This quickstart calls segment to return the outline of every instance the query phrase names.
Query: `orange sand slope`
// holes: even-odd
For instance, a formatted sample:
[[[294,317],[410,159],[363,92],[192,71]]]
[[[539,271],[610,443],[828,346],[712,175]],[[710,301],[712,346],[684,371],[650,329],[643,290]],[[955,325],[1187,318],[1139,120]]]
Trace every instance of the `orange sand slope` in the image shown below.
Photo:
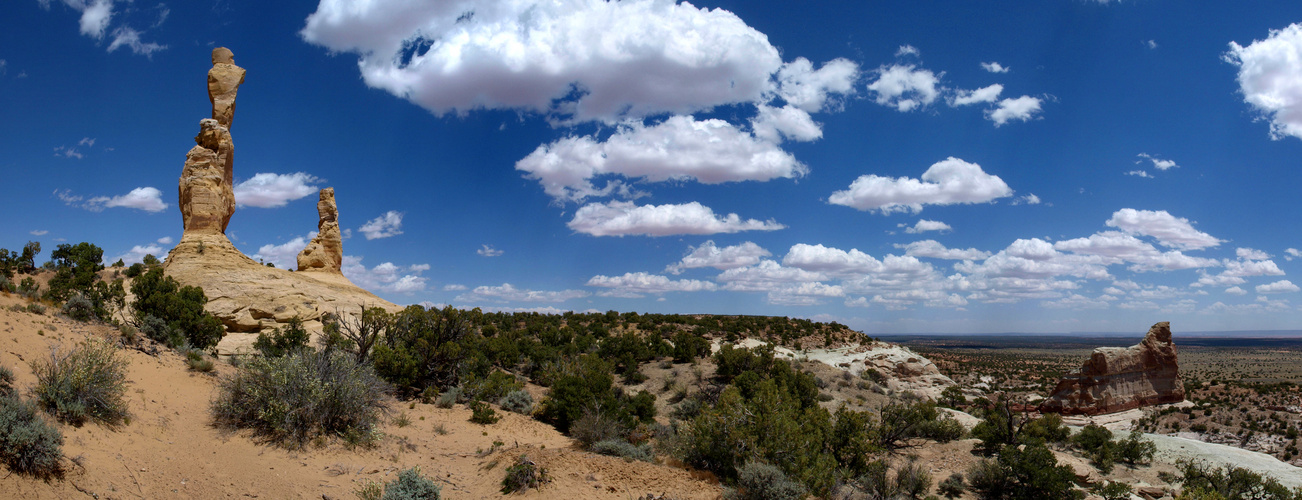
[[[673,498],[719,498],[720,487],[677,468],[597,455],[576,449],[572,441],[548,425],[514,413],[499,411],[500,422],[486,426],[469,423],[470,411],[461,407],[441,410],[432,405],[392,402],[393,416],[405,412],[412,424],[402,428],[388,423],[381,429],[386,435],[374,449],[349,450],[340,442],[331,442],[324,447],[290,451],[253,441],[246,432],[231,433],[214,428],[208,409],[220,376],[231,374],[236,368],[220,362],[215,376],[189,371],[180,355],[165,350],[155,357],[129,348],[121,352],[130,361],[127,394],[131,415],[130,423],[112,430],[93,423],[79,428],[61,424],[69,471],[63,480],[44,481],[11,474],[0,476],[0,498],[77,498],[124,499],[151,498],[355,498],[354,491],[369,481],[389,482],[399,470],[416,466],[442,486],[442,499],[499,497],[505,470],[522,452],[550,472],[553,482],[520,496],[528,498],[623,499],[665,494]],[[24,392],[35,383],[29,363],[43,357],[55,346],[71,346],[86,335],[117,335],[110,327],[82,324],[57,316],[52,308],[43,315],[12,311],[10,305],[25,303],[16,296],[0,293],[0,364],[14,370],[16,385]],[[446,435],[434,431],[441,425]]]

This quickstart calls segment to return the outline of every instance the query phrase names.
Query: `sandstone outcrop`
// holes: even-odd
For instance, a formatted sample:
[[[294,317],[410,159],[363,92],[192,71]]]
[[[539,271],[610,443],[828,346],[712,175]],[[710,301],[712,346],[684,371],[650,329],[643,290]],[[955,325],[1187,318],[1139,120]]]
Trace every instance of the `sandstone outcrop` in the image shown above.
[[[1052,394],[1039,408],[1040,412],[1091,415],[1117,412],[1145,406],[1181,402],[1186,397],[1178,370],[1177,352],[1168,322],[1159,322],[1151,327],[1143,341],[1128,348],[1104,347],[1096,348],[1087,362],[1077,371],[1063,377]]]
[[[340,272],[342,261],[342,237],[338,222],[338,213],[333,188],[325,188],[320,191],[317,207],[319,215],[318,234],[297,256],[298,271],[321,271]]]
[[[357,313],[361,307],[380,307],[393,311],[400,308],[353,284],[338,271],[343,257],[333,188],[322,190],[318,205],[320,234],[313,242],[319,250],[306,253],[310,262],[320,262],[314,269],[334,271],[301,273],[264,266],[240,252],[224,234],[236,207],[233,191],[233,149],[230,127],[234,115],[236,91],[244,79],[245,70],[233,64],[233,56],[227,48],[213,50],[213,68],[208,75],[208,85],[213,117],[201,120],[195,147],[189,151],[178,186],[184,229],[181,241],[170,251],[165,262],[165,272],[182,284],[201,287],[209,300],[204,308],[220,319],[229,333],[218,346],[219,352],[227,354],[249,350],[259,332],[278,327],[294,317],[304,320],[307,329],[315,334],[322,330],[321,318],[328,313]]]

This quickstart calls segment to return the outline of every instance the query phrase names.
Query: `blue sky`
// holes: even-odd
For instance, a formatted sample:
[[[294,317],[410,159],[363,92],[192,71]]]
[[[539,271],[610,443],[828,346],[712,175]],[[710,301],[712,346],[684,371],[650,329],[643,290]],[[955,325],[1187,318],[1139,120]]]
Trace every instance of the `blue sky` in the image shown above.
[[[182,233],[174,186],[200,121],[209,114],[205,82],[211,48],[228,46],[247,73],[233,125],[238,207],[227,233],[244,253],[287,267],[316,227],[315,189],[334,186],[345,233],[345,275],[390,301],[504,309],[785,315],[841,322],[870,333],[1135,331],[1168,319],[1177,331],[1300,329],[1302,212],[1302,4],[1292,1],[1063,0],[1011,2],[702,2],[637,1],[387,2],[194,2],[15,0],[0,4],[0,173],[0,246],[13,249],[37,239],[48,251],[61,242],[94,241],[111,260],[166,253]]]

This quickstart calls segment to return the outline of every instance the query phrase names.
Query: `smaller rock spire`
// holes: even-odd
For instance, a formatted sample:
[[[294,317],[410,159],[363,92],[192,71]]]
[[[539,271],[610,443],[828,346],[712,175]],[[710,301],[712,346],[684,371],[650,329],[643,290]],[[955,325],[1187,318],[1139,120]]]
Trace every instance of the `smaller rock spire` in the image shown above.
[[[338,212],[333,188],[327,187],[320,191],[317,207],[319,215],[318,234],[300,253],[297,258],[299,271],[314,270],[340,272],[342,261],[342,239],[338,221]]]

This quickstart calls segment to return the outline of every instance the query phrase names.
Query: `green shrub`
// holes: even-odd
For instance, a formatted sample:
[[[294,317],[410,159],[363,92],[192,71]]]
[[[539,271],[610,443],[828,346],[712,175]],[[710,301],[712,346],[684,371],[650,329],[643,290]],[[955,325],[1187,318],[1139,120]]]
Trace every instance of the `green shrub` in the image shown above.
[[[460,398],[462,391],[460,386],[458,386],[450,389],[439,396],[436,402],[436,407],[447,409],[452,408],[457,403]]]
[[[897,492],[910,498],[918,498],[925,494],[930,490],[932,482],[932,478],[923,466],[912,460],[896,470],[895,481],[895,488]]]
[[[506,474],[502,482],[502,493],[507,494],[519,491],[524,491],[530,488],[537,488],[548,481],[546,469],[539,467],[525,455],[520,455],[514,464],[506,469]]]
[[[472,411],[471,422],[483,425],[489,425],[497,422],[499,418],[496,413],[490,405],[482,401],[475,400],[470,402],[468,406]]]
[[[121,424],[128,415],[128,409],[124,397],[127,360],[119,355],[115,346],[106,340],[96,337],[89,337],[84,341],[66,352],[57,348],[51,351],[49,360],[33,363],[32,367],[38,381],[33,391],[38,405],[61,421],[75,425],[81,425],[90,419],[109,425]]]
[[[143,332],[160,342],[166,342],[175,347],[180,345],[173,343],[178,332],[192,348],[206,349],[215,346],[226,333],[220,321],[202,308],[208,300],[201,288],[192,286],[183,287],[172,278],[164,275],[161,268],[155,268],[137,277],[130,288],[136,299],[132,306]],[[161,321],[167,329],[148,328],[145,324],[151,315]]]
[[[1071,438],[1072,442],[1084,452],[1091,460],[1092,465],[1105,474],[1110,473],[1114,467],[1117,449],[1116,445],[1112,440],[1112,432],[1104,427],[1093,424],[1089,424]]]
[[[461,384],[463,362],[469,353],[462,341],[472,332],[467,312],[450,308],[426,310],[416,304],[393,316],[370,355],[377,373],[404,393],[417,394],[429,387],[449,387]],[[382,326],[383,320],[376,312],[371,331]],[[364,313],[363,322],[367,321]]]
[[[205,356],[202,351],[195,349],[190,349],[185,352],[188,367],[192,370],[206,373],[211,372],[215,369],[215,364],[212,359]]]
[[[525,389],[518,389],[509,393],[500,400],[499,405],[505,410],[521,414],[527,415],[531,413],[533,409],[533,398]]]
[[[33,302],[27,305],[26,308],[27,311],[34,314],[42,315],[46,312],[46,308],[43,304]]]
[[[90,243],[83,242],[76,245],[66,244],[61,244],[52,252],[51,257],[56,273],[48,282],[47,298],[56,302],[63,302],[69,299],[75,292],[89,292],[98,279],[97,272],[103,268],[102,261],[102,249]]]
[[[465,397],[490,401],[496,401],[515,391],[523,389],[523,384],[512,374],[500,371],[493,371],[485,377],[468,377],[463,386]]]
[[[1116,458],[1125,463],[1132,465],[1145,465],[1151,463],[1156,450],[1156,445],[1150,440],[1143,438],[1142,432],[1136,431],[1132,431],[1127,438],[1115,443],[1116,451]]]
[[[1033,440],[1048,443],[1062,443],[1067,442],[1071,434],[1071,430],[1062,424],[1062,417],[1058,414],[1049,413],[1039,418],[1028,422],[1024,425],[1019,436],[1022,441]]]
[[[61,460],[63,456],[61,449],[63,439],[59,431],[39,416],[35,405],[23,400],[17,396],[7,382],[0,382],[5,388],[0,388],[0,448],[0,459],[11,472],[40,477],[59,477],[62,473]],[[7,368],[0,368],[4,373],[0,375],[9,373]]]
[[[650,444],[634,445],[622,439],[608,439],[594,443],[588,448],[591,451],[599,454],[620,457],[630,460],[637,460],[647,462],[654,462],[655,457]]]
[[[283,330],[277,326],[270,335],[259,333],[253,347],[265,357],[282,357],[296,350],[308,348],[309,333],[303,328],[302,320],[297,316],[291,317]]]
[[[94,305],[83,293],[73,293],[67,300],[62,307],[62,312],[69,317],[77,321],[85,322],[95,317]]]
[[[1105,500],[1127,500],[1131,498],[1132,489],[1128,484],[1117,481],[1110,481],[1103,485],[1096,487],[1094,491]]]
[[[1073,488],[1075,474],[1069,466],[1059,465],[1052,452],[1042,444],[1034,443],[1023,446],[1006,446],[999,452],[997,460],[982,460],[970,468],[967,475],[971,488],[980,498],[993,499],[1038,499],[1045,498],[1064,499],[1083,498],[1084,493]]]
[[[134,278],[139,276],[146,271],[146,266],[141,263],[135,263],[130,266],[126,269],[125,275],[129,278]]]
[[[780,468],[761,462],[748,462],[739,469],[738,476],[738,490],[730,496],[739,500],[801,500],[808,494],[806,488],[799,483],[788,478]]]
[[[672,339],[673,347],[672,351],[673,361],[676,363],[685,363],[693,361],[697,358],[709,356],[711,349],[710,341],[701,336],[685,332],[681,332],[674,335]]]
[[[628,429],[624,424],[612,417],[597,411],[589,409],[584,412],[582,416],[571,425],[569,435],[580,442],[585,447],[589,447],[600,441],[614,440],[621,439],[627,433]]]
[[[438,500],[440,496],[440,487],[430,479],[421,475],[418,467],[412,467],[399,472],[396,479],[385,484],[381,500]]]
[[[1180,498],[1217,499],[1290,500],[1298,498],[1275,478],[1235,466],[1228,465],[1220,467],[1197,461],[1181,461],[1177,465],[1181,472],[1180,480],[1184,492],[1199,492],[1198,496],[1182,494]]]
[[[212,410],[217,424],[228,428],[248,428],[269,441],[293,448],[300,447],[318,436],[334,435],[343,437],[351,443],[368,444],[373,437],[381,413],[385,408],[383,397],[388,388],[368,365],[355,363],[351,357],[339,352],[318,352],[304,349],[280,358],[256,357],[248,361],[235,375],[222,380]]]
[[[947,498],[952,499],[960,497],[966,490],[966,486],[964,476],[960,473],[954,473],[938,484],[938,492]]]

